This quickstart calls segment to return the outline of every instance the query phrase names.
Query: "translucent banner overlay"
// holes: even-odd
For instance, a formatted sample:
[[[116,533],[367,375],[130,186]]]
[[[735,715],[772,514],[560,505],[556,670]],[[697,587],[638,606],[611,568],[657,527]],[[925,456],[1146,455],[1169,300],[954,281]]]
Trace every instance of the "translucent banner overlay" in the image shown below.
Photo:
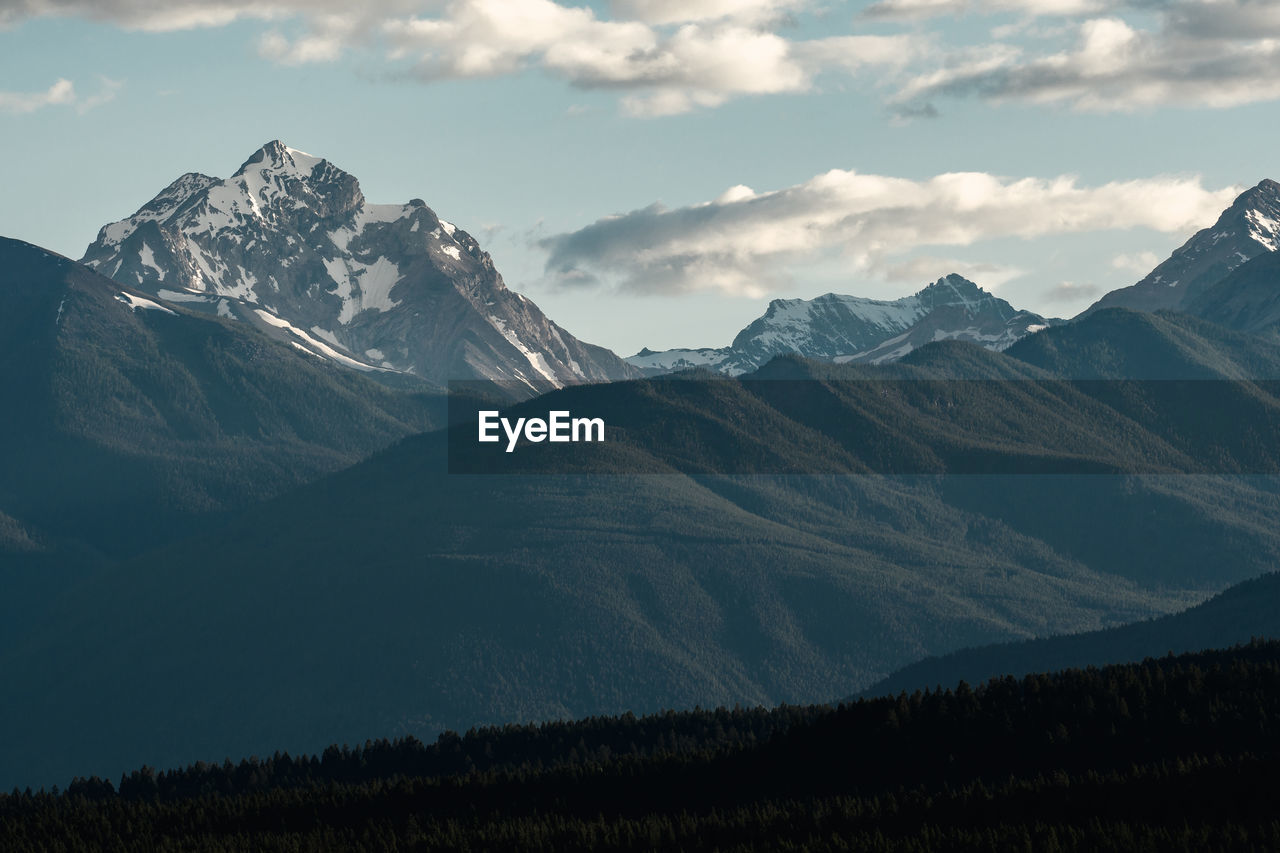
[[[450,383],[448,458],[450,474],[887,474],[1280,474],[1280,381],[1154,380],[868,380],[663,378],[601,385],[574,386],[519,403],[520,389],[488,383]]]

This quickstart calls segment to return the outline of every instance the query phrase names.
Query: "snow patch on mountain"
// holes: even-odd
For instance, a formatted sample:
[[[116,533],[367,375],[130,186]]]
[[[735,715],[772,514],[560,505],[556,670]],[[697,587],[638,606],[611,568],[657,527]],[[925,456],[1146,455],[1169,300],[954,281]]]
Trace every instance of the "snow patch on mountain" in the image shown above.
[[[1250,224],[1249,231],[1249,236],[1270,251],[1276,251],[1280,237],[1280,222],[1261,211],[1254,209],[1247,211],[1246,215]]]
[[[506,322],[500,317],[490,316],[489,320],[496,329],[519,351],[524,355],[532,368],[556,387],[560,387],[562,384],[550,368],[542,354],[532,350],[522,342],[513,330],[507,328]]]
[[[153,250],[143,241],[139,252],[140,262],[143,267],[155,271],[159,280],[163,282],[165,275],[165,271],[156,264]]]
[[[283,329],[291,333],[307,344],[309,348],[335,361],[362,372],[381,371],[381,368],[359,361],[337,350],[302,330],[294,326],[287,321],[263,309],[254,309],[255,314],[262,320],[272,326]],[[308,348],[295,343],[294,345],[304,349]]]
[[[343,325],[349,324],[360,312],[368,310],[387,311],[401,304],[391,299],[390,292],[401,279],[399,267],[384,257],[380,257],[372,263],[365,263],[351,259],[338,257],[324,261],[324,266],[337,288],[330,291],[339,297],[343,304],[337,319]]]
[[[352,239],[362,236],[369,224],[394,222],[404,218],[413,211],[408,205],[382,205],[364,204],[356,212],[351,223],[329,232],[327,235],[331,242],[342,252],[348,252]],[[411,230],[416,230],[417,222],[415,222]]]
[[[176,316],[177,313],[168,308],[150,300],[126,292],[122,292],[115,296],[115,299],[129,306],[131,310],[136,312],[138,309],[151,310],[157,310],[172,315]]]
[[[211,297],[201,294],[186,292],[179,292],[166,289],[160,289],[157,294],[162,299],[169,302],[186,303],[208,303]]]

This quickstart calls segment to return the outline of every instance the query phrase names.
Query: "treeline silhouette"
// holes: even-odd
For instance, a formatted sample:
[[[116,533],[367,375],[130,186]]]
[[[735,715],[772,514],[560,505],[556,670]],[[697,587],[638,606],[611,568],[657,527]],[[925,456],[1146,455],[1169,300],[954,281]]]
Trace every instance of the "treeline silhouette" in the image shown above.
[[[934,850],[952,848],[1006,850],[1195,850],[1280,848],[1280,814],[1275,807],[1280,765],[1280,643],[1255,641],[1245,646],[1102,668],[1015,677],[830,706],[701,710],[447,732],[431,745],[409,738],[328,749],[320,756],[255,758],[160,772],[144,767],[113,783],[96,778],[75,780],[65,789],[0,795],[0,848],[9,851],[109,849],[130,850],[720,850]]]

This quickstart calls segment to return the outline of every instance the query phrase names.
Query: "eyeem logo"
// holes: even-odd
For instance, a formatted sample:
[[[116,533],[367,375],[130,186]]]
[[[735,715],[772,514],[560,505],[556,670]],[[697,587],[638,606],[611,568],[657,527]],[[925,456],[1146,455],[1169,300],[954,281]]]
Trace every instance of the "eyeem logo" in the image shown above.
[[[500,416],[498,410],[483,410],[478,413],[478,441],[482,443],[494,443],[502,441],[502,436],[498,434],[499,426],[507,439],[506,453],[512,453],[521,437],[529,442],[538,443],[543,441],[558,442],[604,442],[604,424],[603,418],[572,418],[570,411],[550,411],[547,418],[517,418],[515,422]]]

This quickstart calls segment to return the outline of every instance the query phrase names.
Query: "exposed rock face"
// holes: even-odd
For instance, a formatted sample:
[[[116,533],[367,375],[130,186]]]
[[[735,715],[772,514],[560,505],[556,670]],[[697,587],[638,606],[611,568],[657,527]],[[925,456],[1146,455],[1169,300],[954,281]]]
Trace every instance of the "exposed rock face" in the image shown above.
[[[1028,311],[1016,309],[1006,301],[991,294],[959,275],[953,274],[939,280],[912,297],[921,307],[921,318],[904,332],[850,357],[835,360],[878,363],[895,361],[927,343],[944,340],[959,340],[971,342],[991,350],[1002,351],[1027,335],[1040,331],[1059,321],[1047,319]]]
[[[355,178],[327,161],[274,142],[261,147],[226,181],[194,173],[181,176],[134,215],[104,227],[83,258],[85,264],[110,277],[164,299],[254,323],[308,351],[359,370],[409,373],[438,384],[454,379],[489,379],[522,384],[534,393],[571,383],[628,378],[638,373],[608,350],[579,341],[547,318],[532,301],[506,288],[490,257],[469,234],[440,218],[418,198],[401,205],[369,205]]]

